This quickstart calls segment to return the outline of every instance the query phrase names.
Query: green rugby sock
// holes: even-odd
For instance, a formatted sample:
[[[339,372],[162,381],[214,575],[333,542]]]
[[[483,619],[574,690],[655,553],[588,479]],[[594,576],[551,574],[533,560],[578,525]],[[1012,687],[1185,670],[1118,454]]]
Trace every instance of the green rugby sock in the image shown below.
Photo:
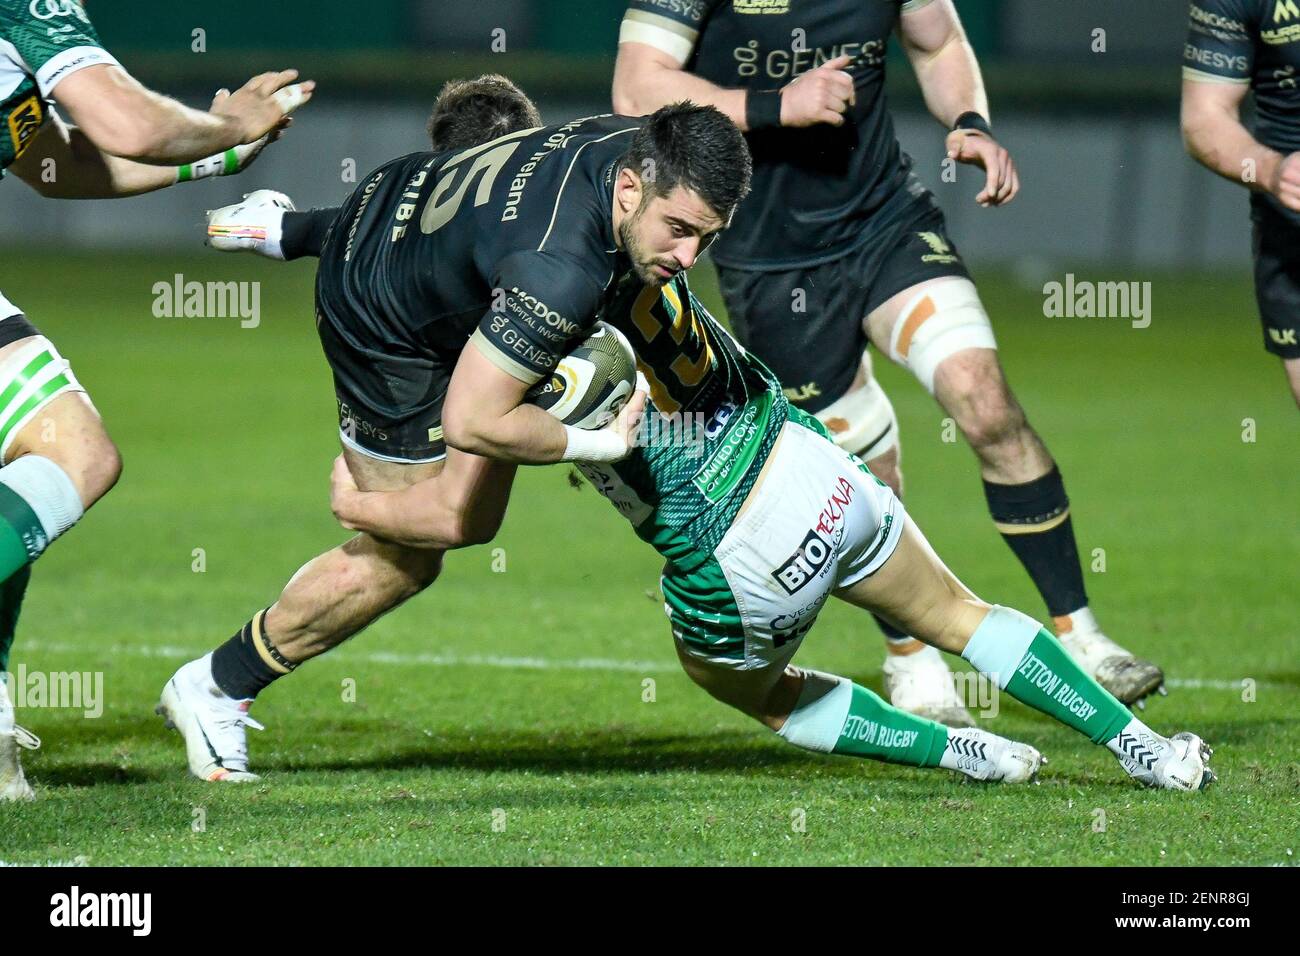
[[[840,677],[808,671],[803,691],[795,708],[778,733],[790,743],[814,751],[856,756],[919,767],[938,767],[943,757],[948,739],[948,727],[911,714],[892,706],[871,691]]]
[[[1015,610],[994,605],[970,639],[962,656],[1016,699],[1088,736],[1095,743],[1104,744],[1116,737],[1134,718],[1127,708],[1083,671],[1054,636],[1037,622]]]

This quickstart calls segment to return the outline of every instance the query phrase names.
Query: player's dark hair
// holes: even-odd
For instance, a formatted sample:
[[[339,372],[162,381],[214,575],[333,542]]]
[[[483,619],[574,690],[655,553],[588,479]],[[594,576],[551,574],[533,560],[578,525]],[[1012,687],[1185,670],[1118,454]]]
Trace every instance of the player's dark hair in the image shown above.
[[[682,101],[661,108],[649,116],[635,134],[622,165],[638,174],[648,186],[647,195],[665,196],[679,185],[694,191],[723,219],[727,219],[749,191],[752,174],[751,154],[741,132],[727,116],[715,108]]]
[[[470,80],[454,79],[447,82],[440,91],[427,124],[433,151],[468,149],[509,133],[542,125],[541,117],[535,105],[511,80],[499,74],[486,74]]]

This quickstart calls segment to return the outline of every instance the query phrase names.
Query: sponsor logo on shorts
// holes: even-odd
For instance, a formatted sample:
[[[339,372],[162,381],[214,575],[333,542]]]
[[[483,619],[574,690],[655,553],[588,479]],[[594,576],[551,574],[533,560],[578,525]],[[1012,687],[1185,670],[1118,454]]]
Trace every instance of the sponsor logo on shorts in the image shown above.
[[[926,231],[917,233],[918,238],[932,249],[932,253],[921,257],[921,261],[928,263],[951,264],[958,262],[958,258],[953,252],[952,248],[943,237],[933,232]]]
[[[779,648],[792,641],[801,638],[811,629],[825,600],[825,595],[821,595],[811,603],[796,610],[781,614],[771,619],[769,626],[772,631],[773,646]]]
[[[827,569],[833,552],[833,545],[815,529],[809,531],[798,549],[775,570],[770,573],[788,594],[793,595],[803,588],[806,584]]]
[[[1275,344],[1282,345],[1297,345],[1297,329],[1283,329],[1269,328],[1268,333]]]
[[[815,530],[827,535],[833,535],[844,517],[847,509],[852,502],[855,488],[848,478],[841,476],[838,480],[835,489],[828,498],[820,514]]]
[[[341,432],[350,439],[355,441],[360,436],[386,442],[389,437],[385,428],[374,424],[358,416],[355,411],[348,403],[336,399]],[[437,441],[430,433],[430,441]]]
[[[822,393],[818,384],[814,382],[810,382],[798,387],[788,387],[783,390],[785,397],[790,401],[796,403],[802,403],[812,398],[820,396]]]

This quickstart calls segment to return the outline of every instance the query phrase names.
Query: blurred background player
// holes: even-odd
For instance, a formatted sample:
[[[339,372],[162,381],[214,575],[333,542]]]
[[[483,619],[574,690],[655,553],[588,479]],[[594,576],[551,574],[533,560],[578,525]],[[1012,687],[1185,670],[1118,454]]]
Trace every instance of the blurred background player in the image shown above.
[[[1190,5],[1190,30],[1184,53],[1181,124],[1187,151],[1208,169],[1251,190],[1255,292],[1264,334],[1264,349],[1281,358],[1294,400],[1300,407],[1300,3],[1292,0],[1201,0]],[[1253,136],[1240,119],[1241,103],[1252,90],[1257,114]]]
[[[1088,604],[1062,474],[1009,388],[997,357],[991,324],[962,260],[946,234],[944,215],[898,145],[884,94],[885,51],[896,28],[931,113],[949,128],[948,157],[986,170],[986,184],[975,199],[986,208],[1008,203],[1020,187],[1014,163],[992,135],[981,73],[951,0],[757,2],[708,0],[685,4],[632,0],[622,25],[613,91],[615,112],[636,116],[681,98],[716,105],[747,132],[756,165],[754,190],[712,252],[729,315],[742,341],[770,364],[796,405],[823,420],[841,446],[861,458],[901,495],[897,422],[891,404],[870,373],[867,340],[914,373],[958,425],[978,458],[990,516],[1044,598],[1061,640],[1089,674],[1126,704],[1140,700],[1163,686],[1161,668],[1135,657],[1103,634]],[[889,650],[883,673],[890,699],[902,708],[959,726],[972,723],[940,654],[881,620]]]
[[[294,85],[296,71],[261,74],[235,93],[219,92],[208,113],[191,109],[141,86],[103,47],[79,0],[40,5],[27,0],[0,0],[0,177],[6,168],[42,195],[53,198],[109,198],[141,194],[191,180],[240,172],[287,122],[287,113],[310,98],[313,83]],[[6,675],[19,613],[33,562],[117,482],[121,468],[120,456],[84,389],[54,345],[0,291],[0,582],[0,677]],[[40,741],[16,724],[5,680],[0,679],[0,801],[33,798],[19,761],[18,747],[34,748]],[[66,123],[54,109],[53,102],[69,117]]]

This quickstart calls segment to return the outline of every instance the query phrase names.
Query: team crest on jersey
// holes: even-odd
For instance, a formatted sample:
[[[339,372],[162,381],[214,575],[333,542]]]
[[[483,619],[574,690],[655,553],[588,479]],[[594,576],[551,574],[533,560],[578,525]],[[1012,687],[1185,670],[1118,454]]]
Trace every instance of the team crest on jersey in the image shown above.
[[[733,11],[738,14],[775,14],[780,15],[789,13],[790,0],[733,0]]]
[[[7,119],[7,124],[13,147],[15,160],[23,154],[45,121],[45,115],[39,95],[35,94],[17,104],[10,112]]]
[[[932,254],[922,256],[922,261],[946,264],[954,263],[958,261],[957,255],[953,254],[951,246],[940,236],[936,232],[917,232],[918,237],[933,250]]]

